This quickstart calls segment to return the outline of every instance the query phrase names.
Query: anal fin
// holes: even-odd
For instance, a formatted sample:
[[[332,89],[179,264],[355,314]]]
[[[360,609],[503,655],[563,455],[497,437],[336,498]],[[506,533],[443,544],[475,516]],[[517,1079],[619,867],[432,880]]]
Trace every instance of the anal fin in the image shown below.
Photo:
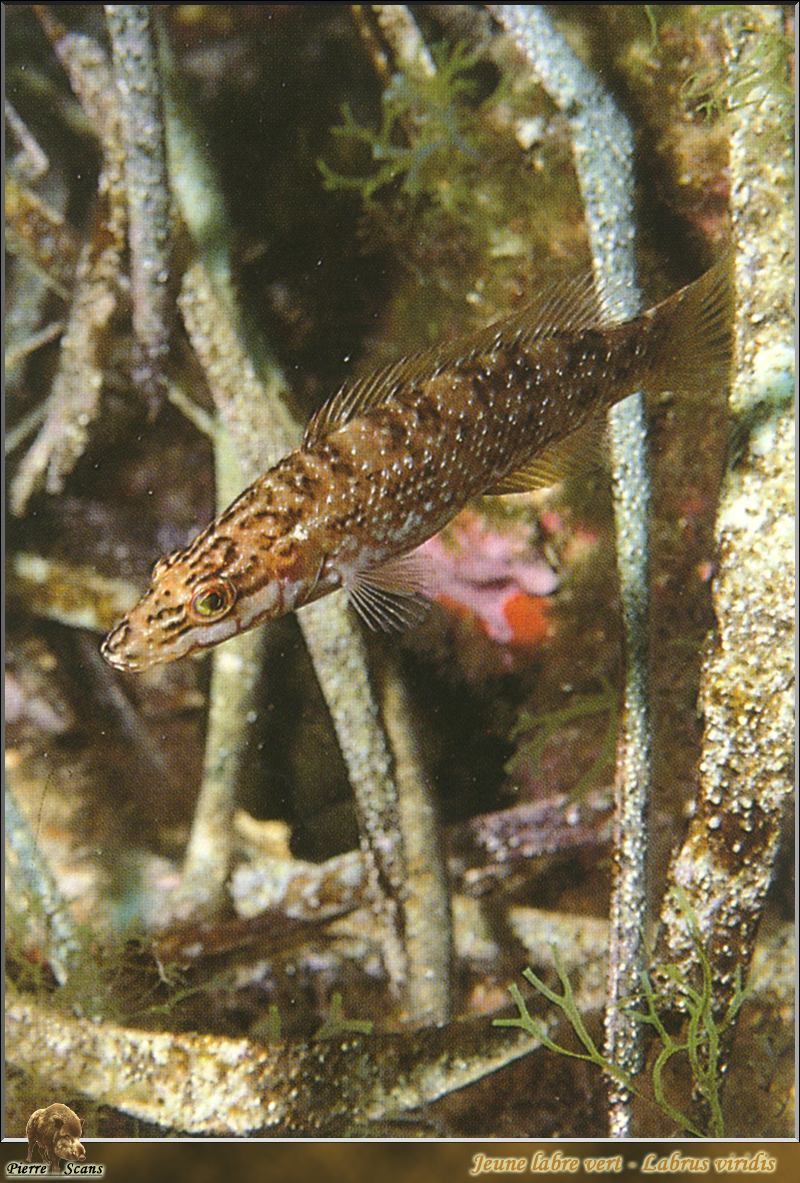
[[[527,492],[550,487],[566,479],[603,466],[604,458],[606,427],[606,415],[604,411],[594,413],[581,427],[531,457],[520,467],[499,480],[494,486],[486,491],[486,495],[502,495]]]

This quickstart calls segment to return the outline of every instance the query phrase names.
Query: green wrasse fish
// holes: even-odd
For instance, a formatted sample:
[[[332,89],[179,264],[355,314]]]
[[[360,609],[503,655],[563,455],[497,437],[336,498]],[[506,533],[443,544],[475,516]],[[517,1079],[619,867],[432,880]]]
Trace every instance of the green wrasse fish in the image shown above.
[[[137,671],[202,650],[344,586],[361,618],[372,628],[398,628],[418,618],[425,588],[424,572],[412,552],[449,522],[470,499],[480,494],[518,492],[555,483],[600,433],[608,407],[636,390],[701,392],[725,377],[730,355],[728,260],[634,319],[618,322],[604,312],[591,279],[562,283],[509,317],[472,336],[400,360],[367,377],[346,384],[310,421],[302,444],[256,481],[188,545],[156,562],[148,591],[102,643],[103,657],[119,670]]]

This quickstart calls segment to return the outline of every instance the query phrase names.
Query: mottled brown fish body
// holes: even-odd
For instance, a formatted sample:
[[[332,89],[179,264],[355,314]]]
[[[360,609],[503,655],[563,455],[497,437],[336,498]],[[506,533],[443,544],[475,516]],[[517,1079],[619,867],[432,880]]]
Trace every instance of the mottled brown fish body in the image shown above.
[[[649,311],[620,325],[603,320],[591,285],[576,286],[464,341],[404,360],[345,388],[311,421],[303,444],[252,485],[185,549],[155,564],[151,589],[104,643],[104,656],[119,668],[138,669],[217,643],[263,620],[290,611],[344,584],[361,616],[372,626],[393,627],[411,618],[422,584],[419,573],[401,559],[440,529],[475,495],[541,485],[546,457],[615,402],[638,389],[699,388],[728,364],[727,271],[721,266]]]
[[[355,553],[365,543],[374,549],[376,560],[416,546],[440,530],[464,504],[519,466],[529,454],[576,430],[598,406],[613,403],[623,373],[610,373],[607,342],[575,340],[545,342],[537,348],[506,346],[493,355],[465,362],[419,384],[411,383],[395,392],[391,401],[330,434],[309,452],[300,451],[288,459],[293,467],[321,461],[328,471],[323,479],[326,504],[317,504],[327,554],[344,547],[344,553]],[[626,393],[635,389],[646,369],[632,353],[636,346],[631,332]]]

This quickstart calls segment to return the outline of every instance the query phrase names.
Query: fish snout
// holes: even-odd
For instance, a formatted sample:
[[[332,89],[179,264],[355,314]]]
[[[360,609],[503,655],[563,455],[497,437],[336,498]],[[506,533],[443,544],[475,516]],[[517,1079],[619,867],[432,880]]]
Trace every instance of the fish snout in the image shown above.
[[[140,669],[146,664],[141,653],[137,653],[132,637],[132,631],[126,619],[124,620],[106,636],[101,645],[100,650],[102,657],[117,670],[128,672]]]

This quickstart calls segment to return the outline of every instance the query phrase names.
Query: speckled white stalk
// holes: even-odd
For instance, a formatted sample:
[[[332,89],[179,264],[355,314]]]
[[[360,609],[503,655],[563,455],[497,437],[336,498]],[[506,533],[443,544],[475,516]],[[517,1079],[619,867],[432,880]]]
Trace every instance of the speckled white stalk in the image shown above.
[[[151,4],[105,4],[106,19],[111,40],[121,125],[125,151],[125,175],[128,205],[134,331],[143,356],[139,377],[152,395],[163,380],[161,370],[168,351],[172,306],[168,285],[170,269],[170,196],[167,177],[160,77],[151,21]]]
[[[267,357],[262,343],[244,349],[245,332],[238,322],[230,281],[223,202],[206,200],[217,188],[180,104],[173,99],[167,103],[168,148],[173,171],[182,178],[176,196],[190,219],[198,192],[207,195],[190,226],[203,253],[203,262],[189,269],[181,301],[184,318],[191,322],[193,345],[202,361],[223,421],[240,459],[246,480],[253,480],[281,454],[295,448],[302,430],[285,403],[287,382],[273,358]],[[386,921],[386,953],[389,972],[398,993],[413,996],[416,983],[426,982],[430,963],[407,954],[400,939],[407,897],[424,901],[427,884],[408,884],[398,804],[398,790],[391,753],[370,676],[369,661],[363,636],[342,595],[330,595],[303,608],[297,617],[328,708],[354,793],[362,841],[370,866],[370,879]],[[430,936],[449,954],[452,939],[445,918],[445,928]],[[428,842],[433,858],[444,859],[434,830]],[[421,911],[438,922],[441,911],[421,905]],[[217,876],[229,868],[225,859],[217,859]],[[445,1018],[447,1001],[434,1017]],[[252,356],[262,359],[258,375]],[[235,646],[243,637],[227,643]]]
[[[612,895],[609,994],[606,1015],[606,1055],[632,1076],[637,1073],[641,1058],[640,1027],[619,1007],[620,1000],[635,993],[644,956],[643,941],[646,907],[647,814],[651,780],[651,740],[648,687],[649,528],[648,517],[650,486],[647,459],[647,433],[643,397],[637,393],[613,408],[609,415],[618,573],[626,646],[626,675],[615,784],[617,806],[614,849],[615,871]],[[632,130],[610,95],[566,43],[541,5],[494,5],[490,8],[515,40],[553,101],[568,118],[573,138],[575,165],[584,203],[595,272],[600,282],[611,282],[628,297],[614,303],[622,315],[635,315],[641,308],[636,284],[633,157],[634,141]],[[631,1116],[628,1094],[611,1086],[610,1132],[613,1137],[629,1137]]]
[[[681,887],[692,909],[712,966],[715,1005],[722,1010],[731,998],[737,968],[746,973],[780,844],[784,811],[793,788],[795,640],[795,427],[793,404],[796,329],[793,306],[795,280],[794,167],[791,139],[793,120],[787,59],[785,95],[764,80],[759,64],[765,43],[781,35],[782,6],[737,6],[723,17],[731,49],[731,93],[737,97],[731,113],[731,207],[735,252],[737,368],[728,398],[731,417],[747,444],[723,480],[716,526],[719,561],[712,594],[717,626],[703,669],[700,699],[705,722],[697,806],[685,841],[670,870],[669,883]],[[663,904],[664,954],[689,976],[698,972],[697,951],[684,913],[669,892]]]

